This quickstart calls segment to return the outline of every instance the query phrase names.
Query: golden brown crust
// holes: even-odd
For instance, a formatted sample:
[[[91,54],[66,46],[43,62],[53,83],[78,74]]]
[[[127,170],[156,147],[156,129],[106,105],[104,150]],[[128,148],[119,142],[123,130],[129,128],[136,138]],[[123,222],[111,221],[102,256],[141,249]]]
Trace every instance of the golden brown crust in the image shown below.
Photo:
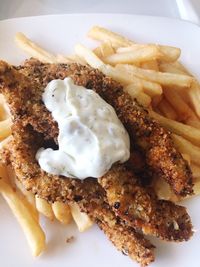
[[[106,175],[99,179],[100,185],[105,189],[109,204],[120,218],[126,221],[127,224],[137,229],[141,229],[146,234],[153,235],[168,241],[179,241],[188,240],[192,234],[192,226],[190,218],[184,207],[176,205],[170,201],[158,200],[154,192],[149,188],[145,188],[138,184],[138,180],[133,173],[129,171],[122,165],[114,166]]]
[[[24,67],[20,68],[20,72],[27,77],[31,76],[35,81],[39,81],[40,85],[35,97],[35,106],[31,105],[27,110],[32,115],[27,117],[27,122],[31,123],[36,130],[44,133],[47,132],[47,136],[52,136],[56,141],[57,133],[58,135],[56,124],[52,120],[48,112],[45,112],[44,108],[39,101],[44,88],[49,81],[53,79],[64,78],[67,76],[71,76],[75,83],[97,91],[104,99],[114,107],[119,117],[127,129],[131,138],[131,141],[136,144],[144,153],[145,161],[148,171],[156,177],[162,177],[168,182],[175,193],[183,197],[193,193],[193,189],[192,174],[187,162],[183,159],[181,155],[174,146],[170,133],[151,118],[150,118],[145,110],[130,98],[128,94],[124,92],[121,86],[110,78],[105,76],[97,70],[93,69],[88,66],[84,66],[75,64],[68,65],[64,64],[56,65],[43,64],[37,61],[30,60],[26,62]]]
[[[64,178],[47,174],[40,169],[35,159],[35,154],[43,142],[43,137],[32,129],[32,127],[28,126],[24,127],[21,121],[16,121],[13,126],[13,138],[9,145],[10,157],[10,161],[14,169],[17,176],[27,189],[31,190],[36,193],[41,197],[52,202],[56,200],[61,201],[75,202],[80,206],[81,210],[85,212],[95,221],[117,248],[119,250],[125,253],[138,262],[144,267],[154,260],[154,255],[153,251],[154,247],[149,241],[145,239],[143,235],[136,232],[133,228],[126,225],[116,216],[107,203],[105,192],[100,185],[95,179],[89,178],[84,180]]]
[[[43,64],[37,61],[31,60],[23,66],[19,67],[17,71],[4,63],[0,63],[0,78],[1,90],[6,97],[14,117],[13,136],[12,144],[9,149],[11,162],[19,178],[28,189],[49,201],[77,201],[82,210],[87,212],[92,219],[96,221],[118,248],[125,251],[143,265],[150,263],[153,259],[152,245],[132,228],[142,229],[146,233],[155,235],[168,240],[187,240],[192,234],[190,218],[183,207],[177,206],[170,202],[158,201],[154,194],[140,186],[131,172],[124,167],[114,166],[101,181],[106,193],[98,183],[92,179],[87,179],[83,182],[75,179],[67,179],[56,176],[49,175],[41,170],[35,159],[35,155],[38,148],[44,145],[45,140],[57,142],[58,128],[51,115],[45,108],[41,100],[41,96],[46,85],[51,80],[71,76],[75,83],[95,90],[108,102],[114,107],[119,117],[129,132],[132,142],[136,144],[145,156],[145,164],[153,174],[163,177],[168,181],[176,193],[183,196],[192,193],[192,177],[189,167],[174,147],[170,134],[149,117],[147,113],[123,91],[120,85],[98,71],[86,66],[74,64],[68,65],[64,64],[56,65]],[[135,205],[127,214],[126,210],[130,207],[130,202]],[[117,209],[114,207],[116,202],[120,202],[121,208]],[[138,212],[139,206],[146,210]],[[133,195],[135,191],[137,187],[137,194]],[[124,224],[120,219],[127,221]]]

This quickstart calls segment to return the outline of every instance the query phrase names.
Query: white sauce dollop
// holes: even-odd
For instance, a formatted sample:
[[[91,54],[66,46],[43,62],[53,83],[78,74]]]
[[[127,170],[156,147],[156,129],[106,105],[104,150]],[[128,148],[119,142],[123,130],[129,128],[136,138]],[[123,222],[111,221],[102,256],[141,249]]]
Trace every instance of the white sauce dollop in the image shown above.
[[[60,175],[68,177],[75,177],[81,179],[88,177],[93,177],[98,178],[105,174],[111,167],[114,162],[125,162],[130,157],[130,143],[128,134],[124,127],[118,118],[113,107],[107,103],[96,93],[81,86],[76,86],[70,77],[63,80],[52,80],[47,86],[43,95],[43,101],[47,109],[51,112],[54,119],[58,124],[59,129],[58,142],[59,149],[57,150],[40,148],[36,154],[36,158],[41,168],[48,173],[55,175]]]

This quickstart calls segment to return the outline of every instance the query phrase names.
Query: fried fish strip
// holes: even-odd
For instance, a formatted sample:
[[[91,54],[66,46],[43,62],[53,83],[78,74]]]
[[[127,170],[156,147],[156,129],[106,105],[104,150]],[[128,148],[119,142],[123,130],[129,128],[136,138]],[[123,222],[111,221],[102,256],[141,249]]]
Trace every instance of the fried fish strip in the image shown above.
[[[13,70],[7,71],[8,81],[3,78],[8,87],[1,90],[6,96],[13,110],[12,114],[17,114],[23,118],[24,123],[30,123],[36,131],[46,133],[46,136],[51,136],[56,140],[58,129],[56,124],[52,119],[50,114],[41,103],[41,95],[48,82],[53,79],[62,79],[69,75],[73,79],[76,84],[81,85],[94,90],[110,104],[115,108],[118,116],[128,131],[132,141],[137,144],[144,153],[146,164],[151,172],[154,176],[163,178],[168,182],[175,193],[183,197],[193,193],[193,186],[191,170],[188,164],[174,146],[170,132],[165,129],[149,116],[147,112],[125,92],[121,86],[110,78],[105,76],[97,70],[93,69],[88,66],[84,66],[75,64],[43,64],[34,60],[28,60],[23,67],[19,67],[20,73]],[[9,87],[10,77],[13,80],[20,80],[20,88],[11,91]],[[27,88],[27,79],[30,81],[29,77],[35,81],[35,86],[31,88]],[[23,95],[26,89],[27,95]],[[7,70],[11,68],[7,66]]]
[[[153,235],[169,241],[180,241],[187,240],[191,237],[192,231],[192,227],[189,215],[187,213],[185,208],[168,201],[162,200],[158,200],[155,194],[151,189],[141,187],[138,183],[138,179],[134,176],[132,172],[126,170],[126,169],[122,164],[114,167],[105,175],[98,180],[105,190],[108,198],[108,202],[113,209],[116,215],[127,222],[127,224],[137,229],[142,229],[143,233]]]
[[[5,158],[11,162],[11,164],[15,171],[17,176],[27,189],[32,191],[41,197],[51,202],[60,201],[76,202],[82,210],[88,214],[94,222],[95,221],[117,248],[119,250],[125,253],[138,262],[144,267],[154,260],[154,256],[153,252],[154,246],[149,241],[145,239],[143,235],[136,232],[133,228],[126,225],[116,216],[107,203],[106,200],[105,192],[96,179],[89,178],[82,181],[78,179],[62,178],[57,176],[49,175],[40,169],[35,159],[35,153],[43,143],[44,139],[42,135],[34,131],[30,125],[24,127],[21,121],[16,121],[13,126],[13,137],[11,142],[8,147],[9,152],[5,150]]]
[[[121,207],[117,210],[114,208],[114,211],[131,225],[140,229],[145,233],[157,236],[167,240],[173,240],[180,241],[189,239],[192,233],[190,219],[186,211],[183,207],[179,207],[169,202],[164,202],[158,201],[153,193],[150,194],[147,189],[143,188],[137,184],[137,179],[129,172],[123,166],[119,167],[115,167],[110,171],[103,178],[99,180],[101,184],[107,192],[108,200],[110,205],[114,207],[119,198]],[[40,125],[37,121],[41,121],[39,117],[35,119],[33,114],[39,114],[36,106],[41,107],[41,102],[38,103],[38,94],[41,98],[41,86],[43,89],[45,85],[39,86],[36,83],[35,90],[28,90],[33,94],[31,97],[30,105],[24,102],[28,106],[26,111],[28,114],[28,120],[27,115],[21,116],[22,123],[30,123],[36,130],[40,132]],[[40,67],[39,69],[33,64],[34,71],[30,72],[35,74],[35,80],[40,78],[40,83],[53,79],[55,75],[59,75],[59,68],[60,66],[63,76],[63,68],[65,67],[67,72],[69,66],[63,65],[61,66],[53,65],[53,68],[57,67],[58,72],[52,71],[52,65],[45,65],[42,74],[47,76],[41,76]],[[94,87],[100,94],[99,87],[99,83],[103,81],[97,79],[102,79],[101,75],[94,72],[95,77],[90,78],[92,82],[96,81],[97,83]],[[107,90],[107,83],[101,89],[105,97],[110,96],[110,92],[113,94],[111,90]],[[27,78],[22,75],[15,73],[14,75],[23,76],[21,79],[21,86],[24,87],[28,82]],[[14,109],[14,115],[21,113],[17,110],[15,105],[13,108],[11,100],[11,108]],[[114,91],[115,89],[112,81],[108,80],[108,85],[112,85]],[[88,71],[92,72],[92,70],[88,70],[84,68],[83,70],[89,77]],[[49,136],[48,130],[44,131],[44,136]],[[159,212],[161,207],[163,208],[162,217]],[[83,80],[87,75],[80,74]],[[52,124],[52,120],[47,120],[50,126]],[[127,214],[127,208],[128,210],[131,204],[132,208]],[[150,120],[147,114],[145,114],[147,117],[146,121]],[[22,73],[27,71],[26,66]],[[118,84],[118,92],[121,89]],[[18,90],[20,94],[24,90]],[[155,125],[154,120],[150,124]],[[144,212],[138,212],[142,208]],[[131,125],[132,119],[127,126]],[[137,187],[137,194],[134,195],[133,192],[136,192]],[[12,81],[18,77],[13,77]],[[139,105],[138,109],[142,109]],[[126,195],[122,193],[126,191]],[[164,129],[160,127],[163,132]],[[44,125],[43,128],[47,129]],[[56,140],[55,136],[52,137]],[[73,66],[77,68],[74,64]],[[129,115],[128,112],[125,113]]]

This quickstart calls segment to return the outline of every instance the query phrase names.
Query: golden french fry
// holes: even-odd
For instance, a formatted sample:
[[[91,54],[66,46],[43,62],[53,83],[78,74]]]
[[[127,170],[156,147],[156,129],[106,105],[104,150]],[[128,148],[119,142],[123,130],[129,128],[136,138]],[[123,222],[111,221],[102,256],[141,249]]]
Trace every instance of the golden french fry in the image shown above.
[[[172,137],[176,146],[177,146],[178,150],[182,153],[188,154],[190,157],[192,163],[196,164],[200,164],[200,147],[193,145],[192,143],[185,139],[181,136],[173,134]]]
[[[9,118],[11,114],[10,115],[10,111],[7,103],[6,102],[5,98],[1,93],[0,96],[0,121],[3,121]]]
[[[151,70],[148,70],[136,67],[136,66],[125,64],[127,65],[123,65],[127,72],[131,73],[136,76],[142,79],[157,83],[161,84],[162,85],[174,85],[182,87],[190,87],[194,79],[192,77],[185,75],[176,74],[170,73],[159,72]]]
[[[158,64],[156,60],[153,60],[149,61],[141,63],[141,68],[146,69],[152,70],[159,71],[159,69]]]
[[[12,136],[10,135],[1,141],[0,142],[0,150],[7,146],[11,140],[12,138]]]
[[[131,83],[133,84],[129,84],[129,85],[124,87],[124,91],[130,94],[132,98],[137,100],[138,102],[138,103],[147,108],[148,107],[149,107],[151,103],[151,99],[148,95],[143,92],[142,91],[141,83]]]
[[[180,94],[172,87],[167,87],[166,89],[165,87],[164,94],[165,96],[168,101],[175,110],[180,120],[190,125],[189,121],[196,121],[198,124],[198,118],[191,108],[189,106],[182,98]]]
[[[177,115],[176,112],[169,102],[165,99],[161,99],[163,100],[159,103],[158,107],[160,111],[161,111],[164,116],[172,120],[176,120],[177,119]]]
[[[107,63],[108,64],[114,65],[122,63],[121,64],[127,63],[128,64],[141,63],[146,61],[153,60],[158,57],[159,56],[157,56],[159,52],[156,46],[149,46],[146,48],[142,48],[138,49],[135,51],[120,53],[116,53],[104,58],[103,61]]]
[[[134,42],[120,35],[102,27],[97,26],[93,26],[88,33],[88,37],[100,41],[110,41],[113,46],[118,47],[138,46],[142,46],[142,45],[136,44],[134,44]],[[153,45],[156,46],[160,49],[160,59],[161,59],[168,62],[175,61],[179,58],[181,51],[179,48],[169,46],[157,45]],[[148,45],[143,45],[144,46],[146,47],[152,44],[146,44]]]
[[[188,89],[188,99],[190,103],[190,105],[191,105],[198,116],[200,119],[200,103],[199,105],[200,101],[200,83],[199,85],[198,81],[194,80],[190,89],[189,91]]]
[[[1,166],[0,169],[0,176],[4,179],[0,179],[0,191],[2,195],[8,204],[12,211],[22,228],[24,232],[30,247],[33,255],[37,256],[43,252],[45,248],[46,244],[45,243],[45,235],[42,229],[39,224],[35,219],[33,215],[31,210],[25,205],[24,201],[12,188],[5,180],[7,179],[5,176],[5,167]]]
[[[200,180],[200,164],[197,165],[192,163],[191,166],[192,173],[194,178],[199,178]]]
[[[101,43],[98,47],[93,50],[93,51],[98,57],[102,59],[103,58],[107,57],[115,53],[115,51],[110,42],[106,41],[108,42],[105,42]]]
[[[99,68],[105,65],[102,60],[101,60],[96,56],[94,52],[91,51],[91,50],[80,44],[77,44],[75,47],[75,52],[79,57],[84,59],[88,64],[94,68]]]
[[[128,71],[127,70],[126,65],[121,64],[117,64],[115,68],[116,72],[119,73],[120,76],[122,76],[126,77],[127,81],[134,83],[138,83],[140,82],[142,87],[143,87],[145,93],[151,97],[157,96],[158,95],[162,95],[162,87],[158,83],[154,83],[147,80],[136,77],[136,76]]]
[[[181,49],[176,47],[167,46],[161,45],[159,45],[160,50],[161,52],[160,56],[160,60],[168,62],[173,62],[177,60],[180,56],[181,52]]]
[[[154,118],[156,120],[162,125],[174,133],[183,137],[194,144],[198,146],[200,146],[200,130],[188,125],[166,118],[151,110],[149,110],[149,112],[150,116]]]
[[[181,153],[181,154],[184,160],[185,159],[188,163],[190,166],[191,163],[191,159],[190,155],[185,153]]]
[[[133,42],[124,37],[118,34],[108,30],[102,27],[97,26],[93,26],[88,33],[88,37],[89,37],[96,40],[106,42],[104,41],[108,41],[112,43],[114,47],[125,46],[130,46],[132,43]]]
[[[11,134],[11,127],[12,123],[11,118],[8,118],[8,119],[1,121],[0,122],[0,140],[2,140],[7,137]]]
[[[163,94],[159,95],[156,95],[152,97],[152,107],[155,109],[159,104],[162,100],[163,98]]]
[[[74,62],[70,57],[59,54],[57,56],[56,54],[56,59],[55,63],[70,63]],[[53,61],[52,63],[54,63]]]
[[[87,63],[84,59],[79,57],[78,55],[74,54],[70,55],[67,56],[67,57],[70,61],[71,59],[71,63],[78,63],[84,65]]]
[[[19,32],[18,32],[15,37],[15,41],[18,46],[25,52],[31,56],[43,62],[49,63],[53,63],[57,62],[57,60],[56,56],[48,52],[32,41],[26,37],[23,33]]]
[[[70,205],[71,213],[74,220],[77,226],[79,231],[82,232],[83,232],[90,228],[93,224],[93,223],[89,217],[86,213],[80,211],[79,206],[75,203],[71,204]]]
[[[163,72],[173,73],[178,74],[185,74],[191,76],[193,76],[190,73],[180,62],[176,61],[171,63],[161,62],[159,64],[159,70]]]
[[[61,222],[63,224],[69,224],[72,218],[70,208],[68,204],[56,201],[52,205],[52,209],[57,220]]]
[[[38,211],[46,217],[50,219],[52,221],[54,218],[54,214],[52,208],[52,206],[45,200],[36,196],[35,199],[36,203],[36,207]]]
[[[194,194],[197,195],[199,195],[200,193],[200,180],[199,180],[195,182],[193,190],[194,190]]]

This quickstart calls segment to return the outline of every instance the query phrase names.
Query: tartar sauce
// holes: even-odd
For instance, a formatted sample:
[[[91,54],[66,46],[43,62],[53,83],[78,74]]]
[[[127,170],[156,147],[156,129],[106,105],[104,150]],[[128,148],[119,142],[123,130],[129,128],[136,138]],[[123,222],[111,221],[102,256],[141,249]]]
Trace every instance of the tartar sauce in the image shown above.
[[[81,179],[88,177],[93,177],[98,178],[105,174],[111,167],[114,162],[125,162],[130,157],[130,143],[128,134],[124,127],[118,118],[113,107],[106,103],[96,92],[74,84],[71,78],[66,78],[63,80],[52,80],[46,87],[42,97],[44,103],[47,109],[51,112],[54,119],[58,124],[59,129],[58,142],[59,149],[57,150],[40,148],[36,154],[36,158],[41,168],[48,173],[55,175],[60,175],[68,177],[75,177]]]

